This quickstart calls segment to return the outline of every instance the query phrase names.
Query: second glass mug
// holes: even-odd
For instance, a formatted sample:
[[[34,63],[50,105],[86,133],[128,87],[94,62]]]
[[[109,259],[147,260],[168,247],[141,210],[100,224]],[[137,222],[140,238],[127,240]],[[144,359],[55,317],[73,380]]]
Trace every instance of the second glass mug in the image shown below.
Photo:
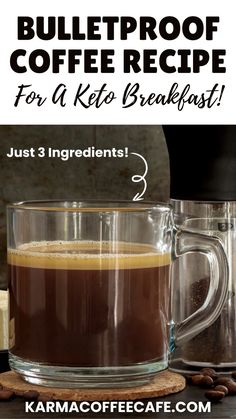
[[[167,368],[169,348],[174,344],[181,345],[211,324],[220,314],[226,297],[228,278],[228,266],[226,257],[219,239],[190,231],[175,229],[171,207],[167,204],[120,202],[91,202],[30,201],[8,205],[8,262],[10,305],[10,366],[28,382],[47,386],[70,387],[120,387],[146,384],[157,372]],[[172,323],[169,306],[171,282],[169,273],[172,260],[189,252],[201,252],[208,257],[211,281],[205,303],[194,313],[179,324]]]

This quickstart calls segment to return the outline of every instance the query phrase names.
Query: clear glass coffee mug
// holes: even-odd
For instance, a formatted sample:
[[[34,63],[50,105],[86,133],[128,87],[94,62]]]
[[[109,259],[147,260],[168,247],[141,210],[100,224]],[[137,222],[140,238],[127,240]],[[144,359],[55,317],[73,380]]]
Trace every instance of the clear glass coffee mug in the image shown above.
[[[219,315],[225,300],[228,281],[228,266],[226,257],[219,239],[188,231],[178,230],[174,227],[171,207],[165,204],[122,202],[69,202],[50,201],[46,202],[23,202],[8,206],[8,251],[10,310],[10,366],[28,382],[47,386],[70,387],[118,387],[145,384],[155,373],[168,367],[169,340],[174,338],[177,344],[185,342],[212,323]],[[209,263],[211,281],[206,303],[179,324],[173,324],[169,311],[170,285],[169,273],[172,260],[189,252],[200,252],[206,255]],[[222,280],[219,289],[219,275]]]
[[[226,300],[220,315],[212,324],[180,347],[176,348],[170,355],[169,364],[170,368],[179,372],[193,373],[204,367],[214,368],[219,373],[228,374],[236,369],[236,329],[235,325],[236,317],[236,283],[235,279],[236,265],[236,201],[204,201],[172,200],[175,222],[178,226],[191,229],[204,234],[213,235],[220,238],[227,256],[229,267],[229,280]],[[195,254],[185,256],[175,261],[172,268],[173,281],[175,285],[172,304],[172,319],[178,323],[204,304],[209,286],[209,267],[202,255]],[[182,283],[186,283],[185,293],[182,292]]]

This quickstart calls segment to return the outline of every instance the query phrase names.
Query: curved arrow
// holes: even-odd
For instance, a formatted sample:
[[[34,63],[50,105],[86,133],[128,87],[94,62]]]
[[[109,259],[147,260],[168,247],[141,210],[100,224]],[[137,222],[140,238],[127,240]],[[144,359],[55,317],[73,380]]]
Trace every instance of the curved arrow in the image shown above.
[[[143,174],[144,175],[136,175],[132,176],[132,181],[135,183],[143,182],[143,189],[141,193],[137,193],[133,198],[133,201],[139,201],[144,199],[143,196],[147,188],[147,182],[145,178],[148,172],[148,165],[146,159],[141,155],[137,153],[133,152],[131,154],[135,155],[141,158],[143,161],[145,165],[145,170]]]

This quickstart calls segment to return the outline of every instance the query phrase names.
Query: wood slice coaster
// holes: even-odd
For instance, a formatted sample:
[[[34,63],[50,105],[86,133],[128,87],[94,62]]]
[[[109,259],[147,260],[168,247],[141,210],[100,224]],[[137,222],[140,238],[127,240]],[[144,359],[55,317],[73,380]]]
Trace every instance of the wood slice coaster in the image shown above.
[[[112,389],[69,389],[45,387],[27,383],[17,374],[12,371],[0,374],[0,383],[4,389],[8,389],[20,394],[26,391],[33,390],[37,391],[39,393],[39,397],[47,397],[52,400],[72,401],[117,400],[132,400],[158,397],[179,392],[185,388],[185,378],[178,374],[166,370],[157,374],[149,384],[143,386],[135,387]]]

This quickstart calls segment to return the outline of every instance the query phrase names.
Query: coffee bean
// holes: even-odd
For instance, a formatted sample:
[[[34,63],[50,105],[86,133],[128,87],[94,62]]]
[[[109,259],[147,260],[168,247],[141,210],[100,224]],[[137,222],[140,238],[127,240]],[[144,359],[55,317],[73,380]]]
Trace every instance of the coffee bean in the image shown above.
[[[213,402],[217,402],[224,398],[225,397],[225,393],[223,391],[209,390],[205,393],[206,398]]]
[[[232,378],[235,379],[236,379],[236,371],[233,371],[232,374]]]
[[[14,392],[9,390],[0,390],[0,400],[8,400],[12,398],[14,394]]]
[[[23,398],[26,400],[37,400],[39,395],[39,393],[38,392],[33,390],[28,390],[30,391],[25,391],[23,394]]]
[[[15,396],[18,397],[23,397],[24,393],[24,391],[20,391],[16,390],[15,392]]]
[[[204,377],[204,376],[200,374],[195,374],[197,375],[193,375],[192,378],[192,384],[197,386],[198,385],[202,384],[201,383],[201,381]]]
[[[200,382],[200,386],[208,388],[206,387],[212,387],[214,383],[213,379],[210,376],[204,375]]]
[[[230,381],[232,381],[231,377],[223,376],[218,377],[215,381],[215,385],[225,385],[227,388],[227,383]]]
[[[213,389],[216,391],[220,391],[225,393],[225,396],[228,395],[229,391],[227,387],[223,385],[218,385]]]
[[[231,395],[235,395],[236,393],[236,383],[232,380],[228,381],[228,382],[226,386],[228,388],[230,396]]]
[[[200,370],[200,374],[209,376],[214,379],[218,377],[215,370],[211,368],[203,368]]]
[[[236,394],[236,382],[235,382],[229,377],[220,377],[215,381],[215,385],[223,385],[228,388],[229,392],[229,394],[233,395]]]

